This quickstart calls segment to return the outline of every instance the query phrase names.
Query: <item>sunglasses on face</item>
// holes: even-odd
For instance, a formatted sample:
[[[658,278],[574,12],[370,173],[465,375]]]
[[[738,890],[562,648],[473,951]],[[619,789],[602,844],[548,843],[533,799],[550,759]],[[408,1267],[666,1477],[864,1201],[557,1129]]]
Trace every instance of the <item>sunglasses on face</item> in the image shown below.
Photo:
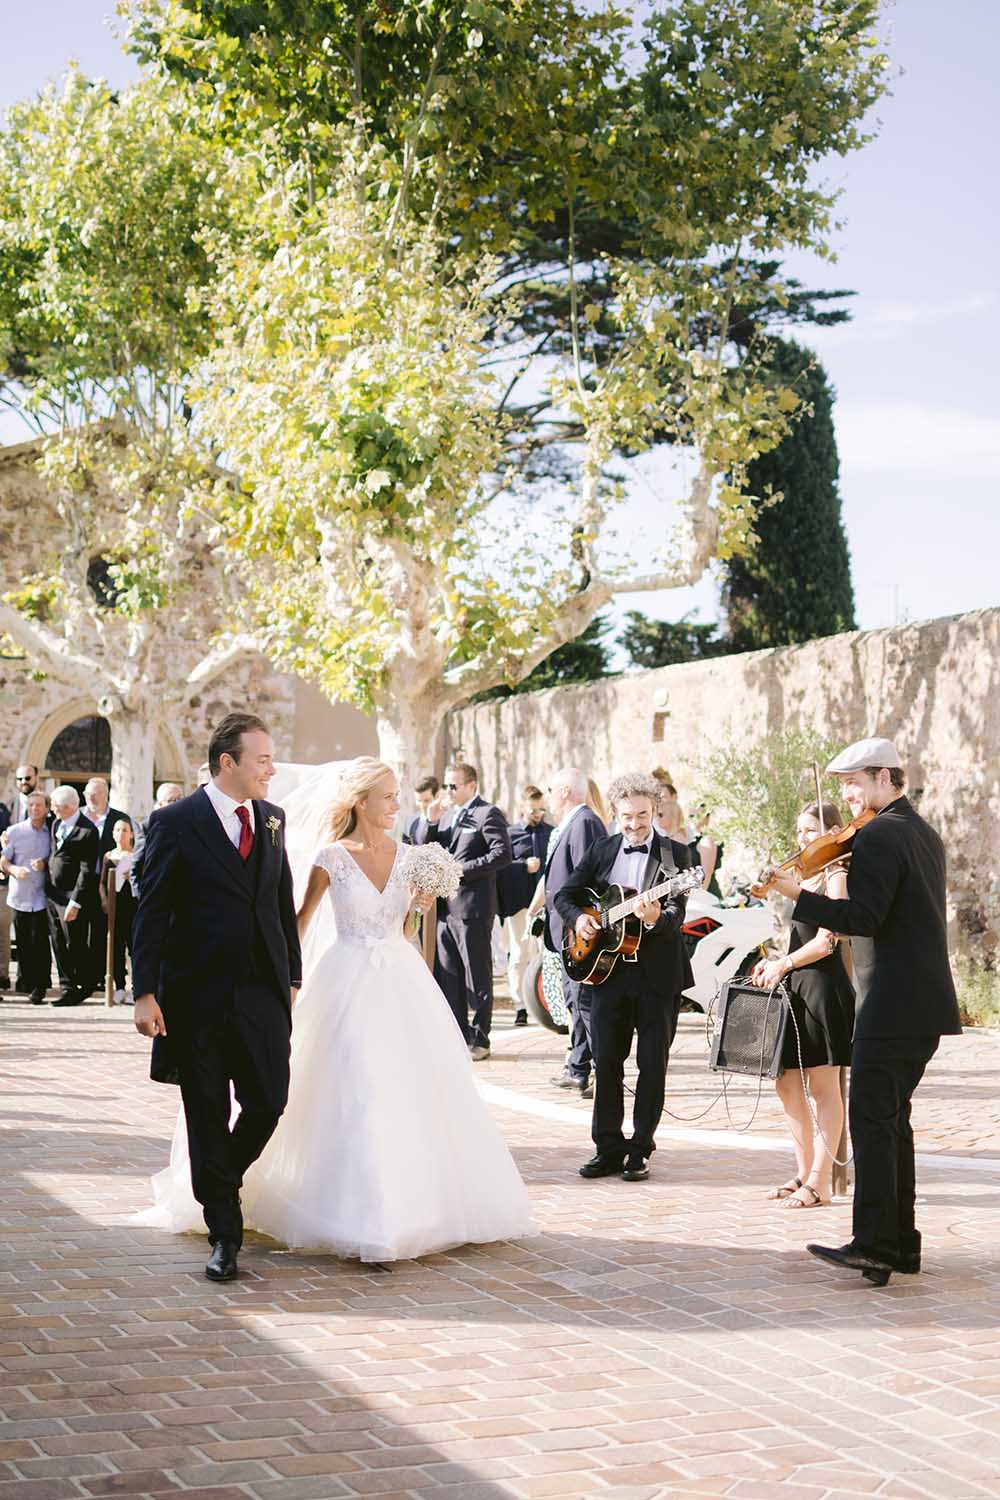
[[[458,788],[458,784],[454,783],[443,783],[443,789],[447,791],[456,791]]]
[[[32,780],[31,776],[18,776],[14,778],[18,782],[29,782]]]

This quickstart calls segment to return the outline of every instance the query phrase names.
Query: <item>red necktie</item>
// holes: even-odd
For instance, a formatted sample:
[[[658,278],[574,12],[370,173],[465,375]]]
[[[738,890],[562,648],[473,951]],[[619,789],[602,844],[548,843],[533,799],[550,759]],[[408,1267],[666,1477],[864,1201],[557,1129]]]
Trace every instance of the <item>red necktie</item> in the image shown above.
[[[238,848],[240,856],[245,860],[249,857],[252,851],[254,842],[254,834],[251,826],[249,809],[245,806],[241,805],[236,807],[236,813],[241,825],[240,837]]]

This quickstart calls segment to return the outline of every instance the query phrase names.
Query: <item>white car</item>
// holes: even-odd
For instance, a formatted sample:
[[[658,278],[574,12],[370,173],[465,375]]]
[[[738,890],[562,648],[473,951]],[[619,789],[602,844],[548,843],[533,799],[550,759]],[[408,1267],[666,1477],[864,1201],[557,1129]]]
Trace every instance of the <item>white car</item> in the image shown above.
[[[695,982],[683,995],[683,999],[706,1012],[724,980],[749,971],[774,933],[773,911],[769,905],[757,903],[743,906],[729,906],[704,890],[688,894],[685,921],[682,929],[691,959]],[[521,1004],[538,1023],[561,1033],[568,1031],[560,994],[550,1006],[546,998],[542,972],[543,959],[539,957],[530,964],[524,974],[521,990]],[[561,960],[551,953],[548,957],[551,986],[557,969],[561,972]]]

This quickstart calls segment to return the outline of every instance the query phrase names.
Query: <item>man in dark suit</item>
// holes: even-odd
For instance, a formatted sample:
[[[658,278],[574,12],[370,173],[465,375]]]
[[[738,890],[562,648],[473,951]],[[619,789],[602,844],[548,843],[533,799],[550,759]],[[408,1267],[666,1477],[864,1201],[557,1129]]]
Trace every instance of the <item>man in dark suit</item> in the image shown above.
[[[561,889],[571,881],[575,870],[595,842],[606,837],[607,831],[602,820],[586,803],[589,779],[581,769],[568,766],[554,776],[549,790],[552,810],[557,820],[557,827],[550,841],[544,876],[545,919],[544,945],[550,951],[561,955],[563,938],[563,922],[555,899]],[[592,987],[579,985],[562,972],[563,991],[571,1021],[570,1040],[562,1073],[552,1080],[556,1087],[579,1091],[585,1098],[593,1096],[590,1081],[592,1061],[590,1026],[590,1005]]]
[[[426,820],[427,809],[440,793],[440,784],[436,776],[430,775],[419,780],[414,788],[418,811],[409,819],[402,837],[402,842],[412,844],[418,842],[415,836],[417,831]]]
[[[116,823],[123,820],[134,826],[129,815],[111,806],[108,782],[102,777],[92,777],[84,787],[84,813],[98,831],[99,843],[95,874],[99,878],[104,856],[115,847],[113,832]],[[107,917],[96,894],[95,884],[95,897],[87,914],[88,935],[91,969],[91,989],[102,991],[105,983],[107,959],[107,942],[108,928]]]
[[[301,957],[289,868],[284,846],[284,812],[263,798],[274,772],[273,743],[262,720],[250,713],[232,713],[214,730],[209,751],[211,781],[192,795],[153,812],[149,821],[142,882],[132,941],[136,1028],[154,1039],[153,1077],[180,1084],[188,1132],[193,1193],[202,1206],[213,1250],[205,1271],[210,1280],[227,1281],[235,1277],[243,1227],[239,1196],[244,1173],[265,1147],[287,1103],[292,998],[301,981]],[[230,1086],[241,1110],[230,1130]]]
[[[50,936],[63,989],[59,997],[51,1003],[55,1006],[81,1005],[93,986],[88,941],[87,917],[96,899],[98,831],[81,812],[78,793],[69,785],[57,787],[50,798],[54,817],[50,830],[52,843],[46,881],[46,893]]]
[[[528,784],[521,793],[521,821],[510,825],[512,861],[497,877],[498,907],[506,938],[508,968],[507,973],[510,994],[515,1006],[515,1025],[527,1025],[527,1010],[521,1006],[521,984],[533,951],[534,939],[530,936],[528,911],[546,861],[548,845],[555,826],[546,820],[543,792],[536,786]]]
[[[591,989],[591,1034],[596,1084],[592,1132],[597,1154],[579,1170],[582,1177],[593,1178],[619,1173],[628,1181],[640,1181],[649,1176],[647,1162],[655,1147],[654,1135],[662,1114],[669,1049],[675,1033],[682,991],[694,981],[681,933],[687,898],[679,896],[664,900],[646,900],[636,911],[644,929],[634,963],[620,960],[604,983]],[[600,925],[583,911],[587,886],[601,892],[614,883],[644,891],[676,872],[691,867],[688,847],[656,833],[651,826],[660,793],[652,777],[637,772],[617,778],[609,790],[609,800],[622,832],[593,843],[554,900],[564,923],[586,938],[595,935]],[[636,1036],[637,1077],[631,1141],[624,1137],[624,1064]]]
[[[852,938],[858,996],[852,1056],[849,1119],[855,1170],[852,1241],[839,1249],[810,1244],[807,1248],[821,1259],[858,1270],[876,1285],[884,1285],[893,1270],[914,1274],[920,1269],[921,1237],[915,1225],[915,1160],[910,1116],[911,1098],[943,1035],[962,1032],[947,942],[945,855],[941,837],[919,816],[905,795],[901,760],[893,742],[874,737],[849,746],[826,769],[839,777],[844,799],[855,818],[869,810],[876,815],[855,836],[845,899],[835,901],[817,892],[800,891],[797,876],[782,874],[773,883],[796,904],[794,917]]]
[[[437,798],[429,804],[425,821],[415,829],[415,844],[438,842],[450,850],[463,866],[462,881],[455,898],[437,903],[437,942],[434,973],[469,1045],[473,1061],[489,1059],[493,996],[491,933],[497,913],[496,875],[511,861],[511,846],[507,822],[501,810],[479,796],[477,770],[461,762],[446,770],[444,788],[446,798]],[[447,802],[451,814],[443,827]]]

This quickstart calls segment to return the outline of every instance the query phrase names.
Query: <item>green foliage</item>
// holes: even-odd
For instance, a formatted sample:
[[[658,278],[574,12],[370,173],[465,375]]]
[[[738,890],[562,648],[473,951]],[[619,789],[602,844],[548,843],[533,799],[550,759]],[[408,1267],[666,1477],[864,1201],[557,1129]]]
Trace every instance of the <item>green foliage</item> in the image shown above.
[[[598,615],[576,639],[558,647],[527,675],[514,685],[504,684],[476,696],[473,701],[480,702],[521,693],[539,691],[554,687],[596,681],[610,675],[611,657],[606,638],[611,628],[610,621]]]
[[[963,1025],[988,1026],[1000,1026],[1000,976],[994,970],[977,963],[969,956],[959,955],[954,962],[955,981]]]
[[[755,493],[780,495],[777,503],[763,507],[755,521],[757,543],[750,553],[727,561],[722,599],[727,613],[730,649],[740,651],[784,645],[855,628],[854,603],[848,546],[842,522],[838,480],[838,460],[833,418],[833,394],[823,370],[812,354],[789,341],[773,342],[775,381],[796,391],[803,405],[799,421],[774,449],[750,462],[746,480]]]
[[[840,744],[814,729],[774,731],[748,749],[720,748],[699,768],[698,797],[711,811],[713,832],[721,839],[739,841],[764,865],[785,858],[795,847],[795,823],[802,806],[815,800],[814,763],[821,767],[821,785],[824,798],[839,806],[839,788],[836,778],[823,776],[822,769],[840,748]]]
[[[676,622],[651,619],[638,610],[627,612],[625,625],[616,642],[628,653],[630,665],[638,668],[649,669],[709,658],[727,653],[730,649],[727,640],[718,637],[716,623],[697,623],[685,617]]]
[[[59,577],[35,574],[22,579],[18,587],[0,595],[3,602],[11,605],[27,619],[47,624],[53,617],[61,589]]]

